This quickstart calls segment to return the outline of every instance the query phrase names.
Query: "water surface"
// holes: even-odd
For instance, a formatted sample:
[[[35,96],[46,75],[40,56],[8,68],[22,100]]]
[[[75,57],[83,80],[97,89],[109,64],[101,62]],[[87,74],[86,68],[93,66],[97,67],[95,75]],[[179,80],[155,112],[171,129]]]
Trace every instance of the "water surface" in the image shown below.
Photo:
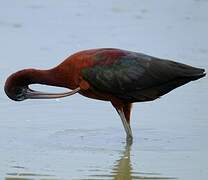
[[[30,100],[19,103],[11,101],[5,96],[3,88],[6,77],[10,74],[20,69],[31,67],[43,69],[55,66],[70,54],[78,50],[101,47],[114,47],[141,52],[160,57],[174,60],[191,65],[208,69],[208,12],[208,1],[202,0],[185,0],[179,1],[169,0],[165,1],[161,0],[153,2],[149,0],[141,1],[134,0],[130,1],[119,0],[96,2],[92,0],[80,1],[72,0],[52,1],[47,0],[43,1],[39,0],[16,1],[1,1],[0,14],[0,45],[1,49],[0,58],[0,164],[0,179],[11,180],[69,180],[73,179],[80,180],[104,180],[109,179],[114,180],[151,179],[180,179],[184,180],[207,179],[208,175],[208,143],[207,139],[208,133],[207,105],[208,99],[208,84],[207,77],[179,88],[160,99],[149,103],[134,104],[132,119],[132,126],[134,137],[134,142],[132,146],[127,146],[125,142],[125,134],[120,120],[110,103],[92,100],[77,95],[59,100]],[[33,86],[40,90],[51,90],[50,87]]]

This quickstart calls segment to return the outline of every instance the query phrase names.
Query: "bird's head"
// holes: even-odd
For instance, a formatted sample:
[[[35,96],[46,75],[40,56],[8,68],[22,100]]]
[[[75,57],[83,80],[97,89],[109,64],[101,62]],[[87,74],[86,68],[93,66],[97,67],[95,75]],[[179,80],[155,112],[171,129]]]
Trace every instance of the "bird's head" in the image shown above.
[[[51,93],[36,91],[29,88],[30,83],[31,84],[38,84],[55,85],[53,79],[51,79],[51,76],[47,76],[41,71],[33,69],[25,69],[27,70],[22,70],[17,72],[13,74],[8,77],[5,83],[4,90],[8,97],[13,100],[16,101],[22,101],[28,99],[49,99],[60,98],[72,95],[80,90],[80,88],[74,89],[76,90],[60,93]]]
[[[5,83],[4,90],[8,97],[13,100],[16,101],[21,101],[27,99],[27,95],[26,97],[27,92],[29,89],[28,85],[27,81],[28,82],[24,75],[25,74],[25,70],[23,70],[18,72],[17,72],[13,74],[8,77]]]
[[[15,101],[22,101],[26,99],[27,99],[26,95],[25,95],[28,88],[26,87],[20,87],[22,86],[17,87],[13,87],[9,89],[7,85],[5,88],[5,92],[9,98]]]

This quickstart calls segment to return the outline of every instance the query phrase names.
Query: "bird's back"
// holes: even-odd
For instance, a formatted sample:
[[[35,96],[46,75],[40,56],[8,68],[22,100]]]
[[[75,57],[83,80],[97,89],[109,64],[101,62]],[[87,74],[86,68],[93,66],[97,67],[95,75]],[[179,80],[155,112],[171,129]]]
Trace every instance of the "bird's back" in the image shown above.
[[[164,60],[150,56],[144,54],[121,50],[115,49],[103,49],[94,53],[92,58],[94,62],[92,66],[83,69],[82,74],[85,80],[86,80],[90,83],[94,90],[111,94],[123,100],[131,102],[148,101],[153,100],[161,96],[182,85],[205,76],[204,69],[197,68],[187,65],[168,60]]]

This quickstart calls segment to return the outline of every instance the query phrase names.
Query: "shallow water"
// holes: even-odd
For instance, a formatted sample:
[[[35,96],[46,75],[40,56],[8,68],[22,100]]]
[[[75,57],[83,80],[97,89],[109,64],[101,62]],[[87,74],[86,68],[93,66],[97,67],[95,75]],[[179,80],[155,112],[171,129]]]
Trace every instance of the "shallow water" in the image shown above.
[[[127,146],[125,142],[125,134],[120,119],[109,103],[87,99],[79,95],[57,100],[30,100],[19,103],[11,101],[6,97],[3,91],[4,81],[8,75],[20,69],[31,67],[44,69],[52,67],[59,63],[70,54],[79,50],[100,47],[115,47],[137,51],[160,57],[172,59],[181,62],[208,69],[208,15],[207,11],[208,1],[204,0],[183,0],[179,2],[174,0],[158,1],[153,2],[149,0],[141,1],[134,0],[130,1],[118,0],[95,1],[91,0],[84,1],[68,0],[59,1],[51,0],[39,1],[10,0],[1,2],[0,11],[0,45],[1,49],[0,58],[0,164],[0,179],[9,180],[66,180],[70,179],[83,180],[104,180],[108,179],[121,180],[144,179],[180,179],[184,180],[201,179],[208,179],[208,143],[207,139],[208,133],[208,120],[207,116],[208,96],[208,82],[207,77],[188,84],[175,90],[162,98],[150,103],[142,103],[134,105],[132,117],[132,125],[134,137],[134,142],[132,146]],[[40,90],[51,90],[51,87],[33,86]],[[59,88],[52,91],[60,91]]]

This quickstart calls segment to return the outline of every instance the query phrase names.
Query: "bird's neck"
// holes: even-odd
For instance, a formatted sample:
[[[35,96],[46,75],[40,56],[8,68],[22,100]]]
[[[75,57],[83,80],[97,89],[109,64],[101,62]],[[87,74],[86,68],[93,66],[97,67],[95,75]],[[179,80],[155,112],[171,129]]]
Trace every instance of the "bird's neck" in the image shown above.
[[[58,68],[54,68],[49,70],[44,70],[28,69],[18,72],[18,81],[20,81],[19,83],[23,85],[38,84],[48,85],[53,86],[71,88],[73,88],[73,84],[71,79],[70,76],[68,77],[67,73],[65,73],[59,69]]]
[[[34,70],[32,74],[31,74],[33,82],[31,83],[36,84],[40,84],[54,86],[63,87],[67,87],[67,83],[66,79],[65,79],[63,74],[61,74],[57,71],[55,69],[52,69],[48,70]]]

